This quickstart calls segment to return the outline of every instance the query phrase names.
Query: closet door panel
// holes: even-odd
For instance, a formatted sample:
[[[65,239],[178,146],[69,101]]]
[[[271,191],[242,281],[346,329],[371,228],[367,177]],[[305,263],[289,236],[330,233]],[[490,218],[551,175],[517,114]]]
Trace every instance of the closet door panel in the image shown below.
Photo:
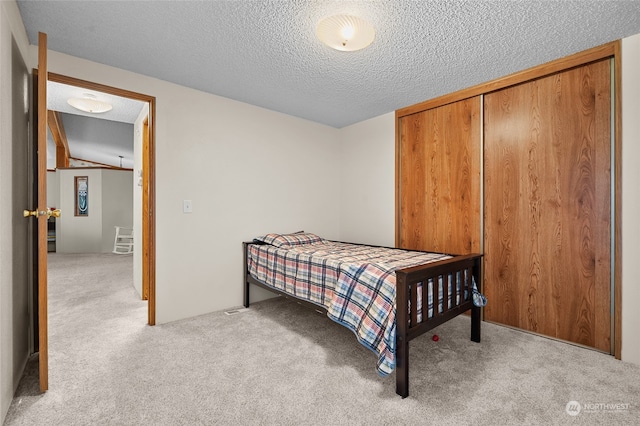
[[[611,132],[610,61],[604,60],[488,94],[484,104],[484,135],[485,291],[490,302],[485,309],[485,319],[608,351],[610,350],[611,195],[610,158]]]
[[[399,165],[399,247],[449,253],[463,254],[480,251],[480,99],[475,97],[404,117],[400,120]]]
[[[425,114],[419,113],[401,119],[399,123],[400,131],[400,140],[397,153],[399,160],[398,166],[399,180],[399,186],[397,190],[399,194],[398,205],[399,203],[397,242],[398,247],[417,249],[425,245],[426,237],[426,187],[425,152],[425,134],[429,123]]]

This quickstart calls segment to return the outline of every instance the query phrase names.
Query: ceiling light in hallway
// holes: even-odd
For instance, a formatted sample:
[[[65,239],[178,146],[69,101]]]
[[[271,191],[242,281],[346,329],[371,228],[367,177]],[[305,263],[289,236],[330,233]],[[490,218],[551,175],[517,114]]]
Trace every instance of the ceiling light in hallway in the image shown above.
[[[68,104],[75,108],[85,112],[96,113],[101,113],[109,111],[112,109],[112,105],[106,102],[98,100],[95,95],[85,93],[82,98],[71,98],[67,100]]]
[[[324,43],[334,49],[342,51],[353,51],[362,49],[368,46],[373,42],[375,35],[375,30],[368,22],[358,17],[347,15],[336,15],[325,18],[318,23],[317,30],[317,37]]]

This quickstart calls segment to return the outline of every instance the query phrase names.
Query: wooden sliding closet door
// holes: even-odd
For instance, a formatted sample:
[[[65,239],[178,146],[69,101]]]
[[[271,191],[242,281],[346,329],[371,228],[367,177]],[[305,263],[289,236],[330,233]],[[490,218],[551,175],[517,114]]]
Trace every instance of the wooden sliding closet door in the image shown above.
[[[488,94],[484,99],[484,179],[485,249],[484,290],[490,303],[484,308],[485,319],[596,348],[610,353],[611,325],[611,69],[609,58]]]
[[[398,194],[397,204],[398,212],[396,245],[403,248],[460,254],[466,254],[480,251],[480,98],[474,97],[400,118],[397,152]]]

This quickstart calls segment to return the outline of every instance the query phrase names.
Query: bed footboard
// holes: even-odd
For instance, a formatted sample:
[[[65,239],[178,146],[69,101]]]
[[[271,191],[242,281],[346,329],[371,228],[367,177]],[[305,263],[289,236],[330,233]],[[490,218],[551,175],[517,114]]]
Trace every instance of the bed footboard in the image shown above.
[[[471,254],[456,257],[435,263],[400,270],[396,270],[396,301],[397,305],[396,316],[396,393],[405,398],[409,393],[409,341],[464,312],[471,309],[471,341],[480,342],[481,334],[481,309],[473,304],[473,285],[476,284],[478,291],[481,291],[482,275],[481,277],[482,254]],[[434,296],[431,316],[426,301],[420,313],[419,291],[428,291],[428,283],[431,283]],[[438,287],[442,293],[442,303],[438,303]],[[448,294],[451,288],[452,294]]]

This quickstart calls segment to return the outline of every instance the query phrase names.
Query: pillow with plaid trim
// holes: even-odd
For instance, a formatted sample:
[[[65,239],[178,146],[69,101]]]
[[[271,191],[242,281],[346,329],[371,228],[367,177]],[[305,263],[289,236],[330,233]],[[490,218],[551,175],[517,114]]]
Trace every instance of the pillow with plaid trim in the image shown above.
[[[290,234],[281,234],[271,233],[254,239],[254,240],[266,243],[278,247],[294,246],[317,243],[324,241],[322,238],[312,233],[307,233],[303,231]]]

